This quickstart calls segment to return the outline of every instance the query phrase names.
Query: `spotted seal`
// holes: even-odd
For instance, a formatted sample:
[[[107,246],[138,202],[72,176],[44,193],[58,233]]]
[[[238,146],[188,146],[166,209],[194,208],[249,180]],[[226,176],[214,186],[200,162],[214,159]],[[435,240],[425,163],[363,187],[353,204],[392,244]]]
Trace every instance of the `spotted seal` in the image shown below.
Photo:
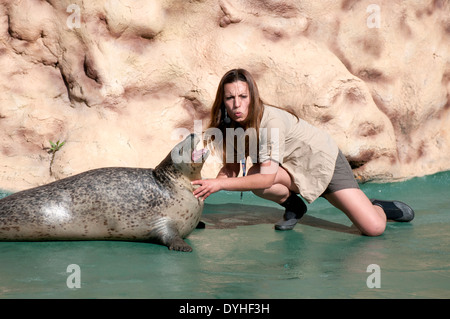
[[[38,187],[15,193],[0,200],[0,240],[7,241],[83,240],[108,240],[145,241],[162,244],[172,250],[185,251],[193,250],[183,239],[193,231],[199,222],[203,207],[203,201],[195,198],[191,181],[200,178],[200,171],[209,153],[206,149],[194,150],[200,140],[197,135],[191,134],[173,148],[164,160],[153,169],[117,167],[94,169]]]

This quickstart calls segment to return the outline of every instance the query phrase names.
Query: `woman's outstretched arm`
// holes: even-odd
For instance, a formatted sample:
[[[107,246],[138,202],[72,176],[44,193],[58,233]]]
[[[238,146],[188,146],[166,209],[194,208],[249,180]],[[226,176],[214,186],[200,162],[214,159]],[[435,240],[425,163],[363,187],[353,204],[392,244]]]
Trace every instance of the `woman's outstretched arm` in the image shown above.
[[[270,160],[260,164],[261,168],[260,173],[236,178],[237,174],[228,174],[231,172],[222,169],[216,179],[208,179],[192,181],[192,185],[200,185],[194,190],[193,194],[197,198],[201,197],[203,201],[210,195],[220,190],[237,191],[250,191],[260,189],[265,189],[270,187],[273,185],[279,164]]]

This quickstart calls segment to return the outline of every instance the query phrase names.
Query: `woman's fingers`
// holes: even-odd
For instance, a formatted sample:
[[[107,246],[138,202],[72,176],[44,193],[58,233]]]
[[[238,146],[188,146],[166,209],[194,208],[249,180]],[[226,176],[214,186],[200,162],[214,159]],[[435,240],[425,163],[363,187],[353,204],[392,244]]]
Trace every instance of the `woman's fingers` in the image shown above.
[[[197,198],[201,197],[202,200],[205,200],[209,195],[204,196],[207,191],[206,186],[204,182],[204,180],[197,180],[190,183],[193,185],[201,185],[193,191],[193,195]]]
[[[218,191],[216,183],[212,180],[196,180],[191,182],[192,185],[200,185],[193,192],[194,196],[197,198],[201,197],[202,200],[205,200],[208,196],[217,191]]]

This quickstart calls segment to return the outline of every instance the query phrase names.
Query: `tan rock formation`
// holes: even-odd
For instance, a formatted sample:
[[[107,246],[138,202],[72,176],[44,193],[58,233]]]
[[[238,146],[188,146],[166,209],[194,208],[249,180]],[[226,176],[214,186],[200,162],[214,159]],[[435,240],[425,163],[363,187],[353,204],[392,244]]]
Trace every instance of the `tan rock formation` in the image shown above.
[[[194,129],[194,120],[202,121],[205,128],[219,78],[230,68],[239,67],[247,68],[255,75],[263,97],[269,103],[293,107],[304,119],[329,131],[347,156],[361,180],[396,180],[450,169],[450,1],[373,1],[213,0],[182,1],[172,0],[130,0],[74,1],[5,0],[0,5],[0,189],[20,190],[97,167],[112,166],[154,167],[180,138],[178,134]],[[56,154],[50,175],[49,141],[67,141]],[[217,166],[212,163],[204,170],[205,177],[214,176]]]

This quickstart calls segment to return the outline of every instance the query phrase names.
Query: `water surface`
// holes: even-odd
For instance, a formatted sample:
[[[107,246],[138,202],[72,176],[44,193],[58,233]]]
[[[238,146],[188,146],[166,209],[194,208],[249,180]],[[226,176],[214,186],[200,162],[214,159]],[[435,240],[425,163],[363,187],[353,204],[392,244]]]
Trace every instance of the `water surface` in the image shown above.
[[[0,242],[0,298],[450,298],[450,171],[398,183],[380,184],[366,184],[361,186],[368,196],[384,199],[399,199],[411,205],[416,210],[416,218],[410,223],[389,223],[384,234],[375,238],[360,236],[345,215],[321,199],[308,206],[308,213],[293,231],[281,232],[273,230],[273,222],[282,216],[281,207],[246,192],[240,200],[240,193],[220,192],[207,198],[203,219],[207,224],[206,229],[197,229],[186,239],[195,250],[191,253],[173,252],[162,246],[143,243],[95,241],[87,242]],[[80,266],[80,288],[68,288],[67,281],[73,273],[66,269],[71,263]],[[380,288],[369,288],[366,281],[372,273],[367,271],[369,265],[379,265]]]

